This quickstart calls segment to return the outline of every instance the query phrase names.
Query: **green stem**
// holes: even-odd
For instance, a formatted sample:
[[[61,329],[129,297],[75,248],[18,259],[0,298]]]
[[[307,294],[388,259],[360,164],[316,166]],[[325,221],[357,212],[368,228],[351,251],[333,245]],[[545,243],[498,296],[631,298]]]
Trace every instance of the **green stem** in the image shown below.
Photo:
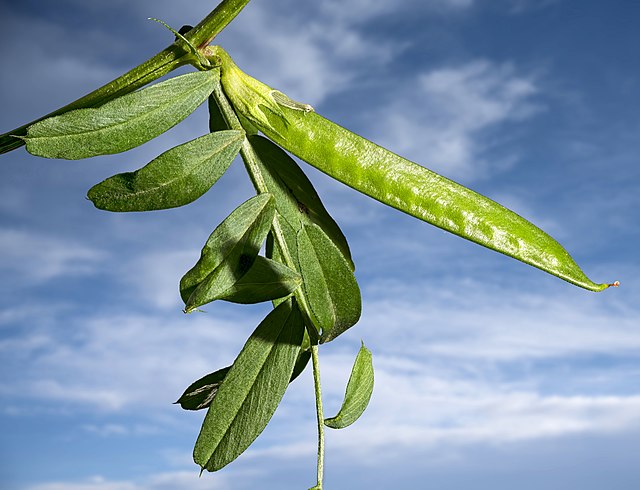
[[[309,330],[316,402],[316,407],[318,427],[318,449],[317,472],[317,484],[312,490],[322,490],[324,467],[324,421],[321,394],[320,372],[318,354],[318,338],[314,331]],[[268,192],[268,188],[263,178],[257,156],[249,140],[245,138],[240,151],[241,156],[254,187],[258,193]],[[229,129],[245,130],[219,84],[218,83],[212,94]],[[282,229],[277,219],[275,219],[272,226],[274,237],[282,253],[285,264],[293,270],[297,269],[290,252]],[[294,294],[307,325],[312,329],[312,323],[308,303],[300,287],[294,293]]]
[[[313,372],[315,393],[317,418],[318,436],[317,463],[317,485],[311,490],[322,490],[323,486],[324,464],[324,421],[321,391],[320,371],[318,349],[318,343],[312,344],[311,349]]]
[[[261,169],[258,163],[258,158],[249,140],[245,138],[241,147],[240,154],[248,174],[253,185],[258,193],[265,193],[269,191],[263,177]],[[212,96],[213,96],[229,128],[244,131],[244,127],[238,118],[234,110],[223,91],[219,83],[214,89]],[[297,270],[297,266],[294,262],[290,252],[281,225],[276,218],[272,225],[273,236],[282,252],[285,265],[293,270]],[[294,294],[307,325],[313,326],[314,324],[311,318],[310,309],[306,298],[303,293],[300,287],[294,293]]]
[[[223,0],[211,13],[185,35],[186,39],[195,46],[201,48],[207,45],[234,19],[250,0]]]
[[[183,41],[179,40],[146,61],[114,80],[73,102],[44,116],[0,136],[0,153],[4,153],[15,149],[23,145],[24,141],[13,136],[25,136],[28,127],[38,121],[76,109],[100,106],[109,101],[133,91],[163,76],[180,66],[193,62],[193,54],[183,47]],[[223,0],[212,12],[185,35],[186,39],[196,46],[202,47],[207,44],[226,27],[250,0]]]

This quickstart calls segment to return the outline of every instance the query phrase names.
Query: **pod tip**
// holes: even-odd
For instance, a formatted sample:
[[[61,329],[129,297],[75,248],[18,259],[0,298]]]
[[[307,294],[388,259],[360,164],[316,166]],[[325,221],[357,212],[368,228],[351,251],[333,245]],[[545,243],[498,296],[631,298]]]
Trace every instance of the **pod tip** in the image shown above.
[[[615,281],[607,286],[611,287],[619,287],[620,285],[620,281]]]

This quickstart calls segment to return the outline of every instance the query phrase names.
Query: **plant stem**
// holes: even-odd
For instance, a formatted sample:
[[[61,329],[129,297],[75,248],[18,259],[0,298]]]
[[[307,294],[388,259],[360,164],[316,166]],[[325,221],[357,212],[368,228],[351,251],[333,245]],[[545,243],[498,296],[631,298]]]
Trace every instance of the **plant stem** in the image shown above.
[[[24,141],[13,136],[25,136],[28,127],[38,121],[76,109],[100,106],[109,101],[133,91],[165,75],[178,67],[192,62],[192,54],[181,46],[183,41],[179,40],[128,72],[112,81],[75,101],[40,118],[0,136],[0,153],[8,152],[23,145]],[[186,39],[196,46],[202,46],[208,44],[242,9],[251,0],[223,0],[212,12],[185,35]]]
[[[309,331],[311,347],[318,430],[317,479],[317,485],[311,490],[322,490],[323,486],[324,460],[324,419],[321,395],[320,373],[317,335],[311,335],[315,332]],[[262,175],[257,156],[249,140],[245,138],[241,148],[240,153],[250,178],[257,192],[262,193],[269,191]],[[212,96],[215,100],[227,124],[232,129],[245,130],[219,84],[214,89]],[[275,238],[282,253],[285,264],[292,269],[297,270],[289,251],[284,234],[278,220],[274,219],[272,230]],[[314,329],[307,301],[300,287],[294,293],[294,294],[307,325]]]
[[[207,45],[228,25],[249,2],[251,0],[222,0],[220,4],[206,17],[185,35],[186,39],[196,46],[201,48]]]
[[[318,436],[317,463],[317,485],[311,490],[322,490],[323,486],[324,464],[324,421],[321,391],[320,368],[319,364],[318,345],[317,343],[311,345],[311,350],[313,373],[315,393],[317,418]]]
[[[264,180],[257,156],[249,140],[245,138],[241,146],[240,155],[243,160],[245,167],[254,187],[258,193],[267,193],[269,190]],[[213,96],[229,128],[239,130],[245,130],[219,84],[214,89],[212,96]],[[274,219],[272,226],[273,235],[282,253],[285,265],[293,270],[297,270],[297,266],[294,262],[290,252],[281,226],[278,219]],[[311,318],[310,309],[301,288],[298,288],[294,294],[307,325],[313,326],[314,324]]]

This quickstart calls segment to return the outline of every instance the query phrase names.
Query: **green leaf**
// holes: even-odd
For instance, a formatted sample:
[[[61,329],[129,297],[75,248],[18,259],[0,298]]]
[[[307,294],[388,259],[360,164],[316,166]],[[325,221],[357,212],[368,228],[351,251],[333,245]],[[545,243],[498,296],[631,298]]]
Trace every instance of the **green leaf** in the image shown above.
[[[97,208],[117,212],[158,210],[182,206],[195,200],[209,190],[228,168],[237,154],[245,135],[240,131],[229,130],[208,134],[171,149],[161,155],[139,170],[115,175],[92,187],[88,193],[88,197]]]
[[[322,333],[320,342],[326,342],[332,340],[357,322],[361,313],[361,299],[359,287],[347,261],[333,242],[317,225],[311,224],[302,227],[297,236],[297,246],[299,266],[303,279],[303,286],[316,327],[320,327]]]
[[[180,293],[186,305],[185,311],[189,312],[202,305],[224,296],[227,290],[240,280],[252,266],[265,239],[274,218],[275,206],[271,194],[265,193],[253,197],[234,210],[211,234],[201,252],[201,256],[195,266],[184,275],[180,282]]]
[[[211,133],[215,132],[230,129],[214,97],[210,95],[208,99],[209,123],[209,129]]]
[[[208,407],[213,400],[222,382],[225,378],[231,367],[229,366],[218,370],[203,377],[193,383],[189,386],[175,403],[180,404],[183,409],[188,410],[199,410]]]
[[[228,366],[207,375],[192,383],[175,403],[180,404],[183,409],[188,410],[200,410],[209,407],[215,397],[231,366]],[[289,383],[292,383],[305,369],[311,357],[311,351],[300,349],[298,353],[292,374]]]
[[[304,371],[307,366],[309,361],[311,358],[311,350],[300,350],[298,357],[295,364],[292,376],[290,382],[292,382]]]
[[[303,225],[313,223],[319,226],[336,245],[345,257],[354,271],[354,267],[347,240],[337,224],[325,208],[311,182],[293,159],[281,148],[270,140],[258,135],[252,135],[247,137],[257,157],[258,163],[261,167],[261,174],[268,189],[276,200],[276,208],[278,212],[296,233],[300,230]]]
[[[61,115],[45,119],[30,126],[24,139],[29,152],[37,156],[75,160],[100,155],[119,153],[136,147],[158,136],[184,119],[200,105],[209,96],[219,79],[219,70],[215,69],[182,75],[123,96],[109,102],[100,107],[74,110]]]
[[[276,261],[258,255],[251,268],[235,283],[224,292],[219,299],[237,303],[250,304],[286,297],[298,288],[302,282],[300,274],[295,271]]]
[[[271,418],[282,398],[290,380],[302,340],[304,327],[302,317],[294,301],[289,300],[276,308],[264,319],[247,341],[220,387],[206,415],[194,449],[194,461],[207,471],[217,471],[238,457],[255,439],[262,431]]]
[[[363,343],[355,360],[347,386],[343,403],[341,408],[335,417],[325,419],[324,424],[330,428],[341,429],[353,424],[362,414],[368,405],[373,391],[374,381],[374,373],[371,352],[365,347]]]

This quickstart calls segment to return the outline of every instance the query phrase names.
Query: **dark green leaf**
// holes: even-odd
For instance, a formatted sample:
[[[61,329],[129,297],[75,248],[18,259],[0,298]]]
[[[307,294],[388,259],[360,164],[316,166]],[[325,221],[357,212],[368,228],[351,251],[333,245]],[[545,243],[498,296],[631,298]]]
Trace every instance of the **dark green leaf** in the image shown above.
[[[347,386],[343,403],[339,412],[335,417],[325,419],[324,424],[330,428],[339,429],[347,427],[356,421],[362,414],[365,410],[370,400],[373,391],[374,381],[374,373],[371,352],[365,347],[363,343],[355,360]]]
[[[184,410],[199,410],[208,407],[213,400],[218,390],[220,385],[225,378],[230,369],[230,366],[216,371],[201,378],[190,385],[179,398],[176,403],[181,405]]]
[[[208,99],[209,123],[209,129],[211,133],[215,132],[230,129],[214,97],[210,95]]]
[[[237,154],[244,138],[243,132],[229,130],[208,134],[171,149],[161,155],[139,170],[115,175],[92,187],[88,193],[88,197],[97,208],[118,212],[135,211],[145,211],[172,208],[188,204],[203,195],[225,172]]]
[[[35,155],[49,158],[80,159],[100,155],[118,153],[134,148],[156,137],[180,122],[198,107],[209,96],[219,79],[219,70],[215,69],[182,75],[115,99],[97,108],[79,109],[40,121],[29,127],[25,139],[28,151]]]
[[[190,385],[176,403],[186,410],[200,410],[209,407],[215,397],[231,366],[228,366],[201,378]],[[293,382],[305,369],[311,357],[311,351],[301,349],[300,348],[289,383]]]
[[[235,283],[222,294],[220,298],[227,301],[246,304],[256,303],[286,297],[301,285],[302,281],[300,274],[273,260],[258,255],[251,268]]]
[[[223,297],[226,291],[242,278],[252,266],[265,239],[274,218],[275,208],[272,196],[266,193],[255,196],[238,207],[218,226],[210,236],[201,252],[201,257],[194,267],[183,276],[180,283],[180,293],[186,305],[185,311],[189,312],[202,305]]]
[[[297,256],[296,233],[280,215],[276,210],[274,219],[274,223],[277,222],[281,229],[284,238],[287,243],[287,247],[295,268],[299,271]],[[282,264],[286,263],[279,245],[273,238],[272,232],[270,232],[267,238],[265,250],[265,254],[267,258],[270,258]],[[277,299],[273,301],[275,307],[283,300],[281,299]]]
[[[211,471],[217,471],[238,457],[255,439],[262,431],[274,413],[285,392],[292,374],[302,339],[304,327],[302,317],[294,301],[289,300],[276,308],[264,319],[247,341],[220,387],[207,413],[194,448],[194,461],[204,469]]]
[[[332,340],[357,322],[361,313],[361,299],[359,287],[346,259],[337,247],[318,226],[311,224],[302,227],[297,236],[297,247],[300,270],[303,278],[303,286],[316,327],[320,327],[322,333],[320,341],[324,342]]]
[[[250,135],[248,139],[257,157],[258,163],[261,167],[261,174],[269,191],[276,200],[276,207],[278,212],[296,233],[306,224],[317,224],[337,246],[350,264],[352,270],[354,268],[346,238],[334,220],[326,210],[312,184],[302,170],[290,156],[276,144],[262,136]]]
[[[295,364],[292,376],[290,382],[293,382],[305,369],[308,363],[311,358],[311,350],[300,350],[298,357]]]

